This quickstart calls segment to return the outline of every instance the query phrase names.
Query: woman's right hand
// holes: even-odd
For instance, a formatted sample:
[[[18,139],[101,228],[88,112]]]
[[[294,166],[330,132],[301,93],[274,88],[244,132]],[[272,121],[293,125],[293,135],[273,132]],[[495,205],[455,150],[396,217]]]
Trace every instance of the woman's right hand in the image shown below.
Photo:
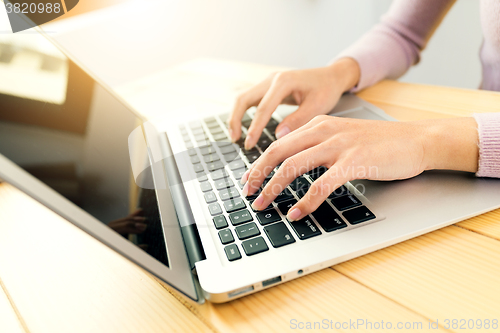
[[[349,90],[356,85],[360,77],[360,71],[359,66],[353,58],[342,58],[326,67],[302,70],[286,71],[273,74],[265,80],[240,95],[237,99],[229,120],[229,132],[233,142],[238,140],[241,136],[241,120],[247,109],[253,106],[257,106],[256,112],[248,131],[245,142],[245,150],[254,147],[272,114],[280,104],[294,104],[300,106],[297,110],[282,121],[276,129],[276,135],[278,139],[307,123],[317,115],[326,114],[332,110],[344,92]]]

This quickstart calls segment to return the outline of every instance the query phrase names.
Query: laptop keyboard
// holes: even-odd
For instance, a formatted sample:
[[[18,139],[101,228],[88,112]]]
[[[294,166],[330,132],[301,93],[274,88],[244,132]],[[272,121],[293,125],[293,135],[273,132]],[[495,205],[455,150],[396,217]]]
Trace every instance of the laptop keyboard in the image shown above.
[[[243,255],[250,256],[268,251],[270,246],[278,248],[315,237],[377,218],[359,199],[344,186],[338,187],[314,213],[298,221],[291,222],[286,219],[287,212],[308,190],[312,183],[328,170],[324,167],[318,167],[297,178],[263,211],[253,211],[251,204],[256,198],[260,191],[246,198],[241,195],[242,186],[239,181],[249,165],[255,161],[271,144],[275,139],[275,131],[279,121],[271,119],[257,143],[257,147],[249,150],[244,149],[245,134],[233,145],[227,135],[227,124],[228,114],[215,116],[181,126],[180,130],[187,148],[193,169],[196,174],[200,190],[203,194],[208,210],[212,217],[212,223],[218,231],[218,237],[228,260],[233,261],[241,259]],[[241,123],[245,133],[253,119],[246,113]],[[274,176],[274,170],[266,179],[262,187]]]

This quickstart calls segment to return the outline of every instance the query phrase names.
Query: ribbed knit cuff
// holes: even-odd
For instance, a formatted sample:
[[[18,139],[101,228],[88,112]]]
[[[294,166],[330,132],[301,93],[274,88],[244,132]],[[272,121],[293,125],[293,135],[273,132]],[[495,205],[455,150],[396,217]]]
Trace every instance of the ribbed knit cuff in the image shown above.
[[[478,125],[479,141],[479,164],[476,176],[481,177],[489,177],[500,178],[500,113],[477,113],[473,115]]]

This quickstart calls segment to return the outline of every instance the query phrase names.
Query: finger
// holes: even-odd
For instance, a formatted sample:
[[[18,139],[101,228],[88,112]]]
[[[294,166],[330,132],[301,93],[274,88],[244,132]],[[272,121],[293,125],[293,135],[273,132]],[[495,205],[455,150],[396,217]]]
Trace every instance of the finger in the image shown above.
[[[318,115],[322,114],[326,114],[330,109],[329,107],[325,107],[325,104],[321,103],[318,98],[314,96],[308,95],[304,100],[297,110],[289,115],[277,126],[276,131],[276,138],[279,139],[292,132],[296,130],[302,126],[306,124]]]
[[[283,139],[278,143],[274,143],[266,150],[262,156],[257,159],[243,175],[239,183],[244,184],[248,181],[250,173],[257,167],[259,169],[259,173],[267,176],[274,167],[290,155],[286,155],[286,149],[281,148],[291,144],[295,148],[294,152],[299,152],[301,148],[305,149],[322,142],[321,136],[317,130],[312,137],[316,137],[317,140],[311,140],[311,136],[308,135],[304,137],[303,133],[327,119],[330,119],[323,117],[315,117],[306,124],[295,131],[285,139]],[[262,171],[262,167],[268,165],[273,167],[267,173]],[[276,155],[274,162],[265,158],[269,155]],[[274,153],[273,150],[283,154],[279,155]],[[289,152],[293,154],[293,151]],[[257,187],[262,183],[259,183]]]
[[[236,100],[232,111],[228,121],[229,128],[228,129],[231,139],[234,142],[240,138],[241,134],[241,121],[245,113],[249,108],[253,106],[257,106],[268,89],[271,83],[271,78],[267,78],[267,79],[263,81],[255,86],[251,88],[239,96]]]
[[[339,187],[350,180],[348,177],[349,172],[343,172],[345,167],[343,163],[337,163],[332,166],[319,178],[313,183],[303,198],[298,201],[288,212],[287,217],[288,221],[295,221],[303,218],[314,211],[326,200],[329,195]]]
[[[135,211],[130,214],[130,216],[136,216],[140,215],[143,211],[143,209],[141,208],[137,208]]]
[[[260,137],[262,131],[270,120],[272,114],[281,103],[292,91],[293,84],[290,72],[276,74],[268,91],[267,91],[257,107],[256,112],[247,133],[247,136],[245,140],[245,149],[250,149],[254,147]]]
[[[321,146],[315,146],[315,147],[305,150],[291,157],[286,159],[255,201],[253,202],[252,207],[257,210],[265,209],[276,197],[280,193],[295,179],[308,171],[325,164],[331,156],[327,157],[322,151],[323,150]]]
[[[264,153],[253,164],[246,177],[247,179],[242,191],[244,195],[251,195],[256,192],[266,177],[277,165],[288,157],[295,155],[305,150],[318,144],[322,141],[322,136],[312,130],[307,131],[302,131],[295,133],[280,140],[273,142]]]

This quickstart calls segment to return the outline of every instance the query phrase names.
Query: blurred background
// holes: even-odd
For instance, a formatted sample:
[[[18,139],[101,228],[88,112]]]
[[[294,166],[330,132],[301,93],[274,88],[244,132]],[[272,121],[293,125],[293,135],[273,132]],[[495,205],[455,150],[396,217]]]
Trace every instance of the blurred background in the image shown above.
[[[45,29],[107,83],[114,86],[188,60],[204,57],[238,60],[277,66],[300,68],[322,66],[374,25],[389,7],[391,0],[228,0],[182,0],[82,0],[73,10],[55,23],[46,24]],[[475,0],[458,0],[424,51],[421,63],[409,71],[401,81],[469,88],[478,88],[480,81],[480,66],[478,54],[482,38],[479,16],[479,3]],[[2,34],[6,33],[6,16],[3,11],[0,16]]]

